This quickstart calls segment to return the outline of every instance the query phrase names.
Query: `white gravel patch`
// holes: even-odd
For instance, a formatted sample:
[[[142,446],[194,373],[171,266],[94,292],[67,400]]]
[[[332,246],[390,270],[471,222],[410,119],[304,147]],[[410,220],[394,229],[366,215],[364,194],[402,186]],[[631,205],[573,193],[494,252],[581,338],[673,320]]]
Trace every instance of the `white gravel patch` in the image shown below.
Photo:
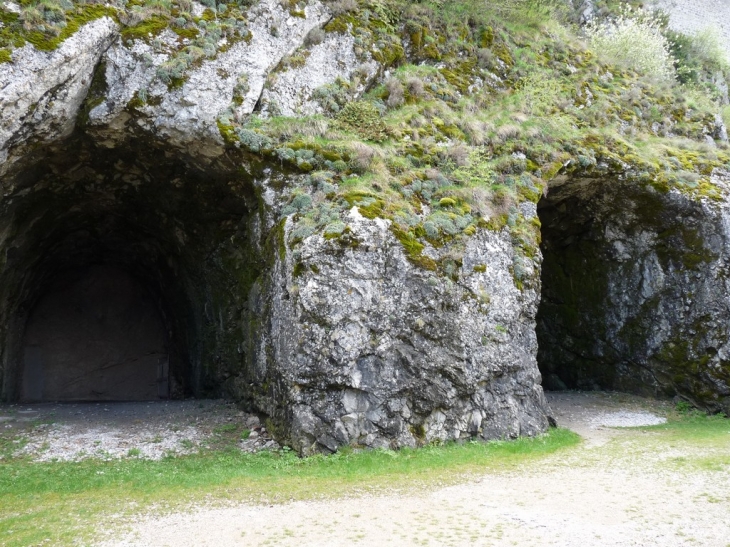
[[[275,442],[258,417],[241,411],[229,400],[192,400],[180,401],[117,402],[95,403],[48,403],[28,405],[0,405],[0,419],[3,435],[12,437],[18,446],[14,456],[28,456],[34,461],[78,461],[90,458],[108,460],[135,458],[158,460],[164,457],[191,454],[218,444],[235,442],[239,434],[238,445],[242,451],[278,450],[280,446]]]
[[[652,413],[645,411],[617,411],[613,412],[604,412],[592,418],[590,423],[594,427],[635,427],[659,425],[667,422],[666,418],[658,416]]]
[[[45,427],[39,426],[30,440],[22,449],[18,451],[18,455],[31,455],[35,461],[43,462],[52,461],[78,461],[89,458],[109,460],[133,456],[154,460],[158,460],[166,456],[188,454],[198,450],[202,436],[198,429],[190,426],[178,429],[170,424],[168,426],[127,428],[123,430],[117,427],[94,427],[81,429],[74,425],[54,424]]]

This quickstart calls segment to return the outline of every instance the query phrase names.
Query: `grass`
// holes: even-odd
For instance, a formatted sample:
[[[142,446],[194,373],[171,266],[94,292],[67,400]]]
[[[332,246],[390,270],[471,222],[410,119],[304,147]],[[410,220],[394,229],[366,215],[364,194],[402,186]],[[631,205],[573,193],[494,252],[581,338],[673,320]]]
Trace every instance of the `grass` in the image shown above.
[[[672,457],[667,460],[667,464],[676,466],[680,469],[714,471],[726,472],[730,471],[730,419],[720,415],[709,416],[698,411],[688,411],[672,415],[666,424],[641,428],[644,431],[651,434],[653,443],[657,445],[657,450],[662,446],[687,454]]]
[[[596,449],[581,450],[578,435],[564,429],[554,429],[542,437],[503,442],[450,444],[419,449],[359,451],[345,450],[333,455],[301,459],[288,450],[247,454],[233,448],[204,451],[194,455],[167,458],[156,462],[133,457],[117,461],[88,460],[76,463],[33,463],[25,459],[4,459],[0,465],[0,544],[10,547],[47,542],[54,545],[72,545],[98,534],[98,527],[103,521],[107,529],[123,526],[130,516],[153,509],[157,513],[182,510],[201,500],[214,503],[245,502],[267,504],[296,500],[354,496],[376,492],[405,491],[456,483],[478,474],[538,468],[548,461],[577,469],[591,467],[644,469],[648,472],[725,473],[730,469],[730,420],[720,416],[707,416],[694,410],[670,411],[666,425],[621,429],[609,443]],[[233,437],[242,433],[225,429],[221,434]],[[6,456],[13,439],[5,439]]]
[[[417,245],[448,246],[457,258],[470,238],[481,229],[510,230],[517,254],[529,258],[536,252],[540,230],[521,216],[520,202],[537,201],[555,178],[562,175],[593,178],[622,177],[663,192],[675,189],[694,199],[720,199],[720,192],[709,179],[713,169],[730,165],[729,145],[721,142],[718,149],[709,149],[704,136],[714,130],[715,113],[722,109],[710,81],[721,67],[710,41],[686,36],[676,78],[660,84],[631,66],[616,66],[600,51],[590,51],[562,2],[555,0],[429,0],[416,3],[399,0],[359,0],[337,15],[323,28],[326,33],[350,33],[356,38],[362,61],[374,57],[392,76],[372,83],[364,96],[355,96],[360,76],[339,80],[315,90],[314,96],[324,111],[316,116],[293,118],[234,115],[236,99],[217,121],[225,142],[288,168],[292,175],[283,199],[291,201],[281,213],[294,216],[288,244],[295,245],[314,233],[326,234],[330,240],[348,239],[345,214],[356,204],[366,216],[386,218],[397,224],[410,258],[422,267],[450,276],[451,263],[423,260]],[[252,39],[246,25],[247,2],[222,4],[198,18],[190,15],[187,1],[131,0],[118,3],[117,14],[125,39],[148,39],[168,27],[187,40],[156,73],[171,88],[182,83],[191,68],[216,55],[223,36],[230,42]],[[63,12],[67,27],[53,28],[35,16],[59,11],[59,0],[24,0],[22,16],[0,10],[0,62],[6,61],[14,48],[36,36],[39,47],[54,47],[82,15],[92,17],[102,8],[75,1]],[[619,0],[597,0],[596,12],[607,18],[621,12]],[[162,97],[135,98],[129,108],[139,108]],[[293,207],[303,193],[319,197]],[[369,197],[355,204],[350,198],[355,192]],[[306,59],[306,45],[293,56]],[[32,23],[45,31],[29,31]]]
[[[573,455],[574,465],[581,467],[601,466],[608,468],[643,470],[650,472],[664,471],[685,473],[718,472],[726,473],[730,471],[730,419],[721,415],[709,415],[696,410],[685,411],[681,410],[668,413],[666,424],[632,428],[616,428],[615,435],[608,443],[595,450]]]
[[[447,246],[457,257],[470,236],[482,229],[509,229],[517,254],[529,258],[535,254],[540,230],[521,216],[519,203],[538,200],[554,178],[561,175],[592,178],[623,177],[665,193],[673,188],[692,198],[720,199],[720,193],[709,178],[713,170],[730,164],[726,143],[710,151],[703,136],[711,131],[719,106],[712,93],[697,83],[655,82],[650,76],[624,66],[614,66],[601,53],[588,50],[579,30],[560,17],[559,3],[539,0],[508,0],[488,4],[474,0],[411,3],[389,2],[385,12],[380,2],[362,0],[353,11],[336,16],[324,29],[328,32],[351,32],[358,36],[365,50],[376,44],[411,42],[408,55],[393,60],[390,79],[377,82],[355,103],[350,103],[354,82],[338,81],[315,91],[325,115],[311,118],[251,118],[237,122],[225,114],[221,123],[230,139],[257,154],[267,156],[304,174],[290,191],[291,202],[303,192],[319,192],[321,197],[300,208],[284,207],[282,214],[294,214],[289,243],[295,245],[313,233],[324,233],[355,204],[369,218],[376,216],[392,220],[410,259],[423,267],[449,276],[448,265],[421,260],[420,245]],[[619,9],[616,2],[602,2],[602,10],[608,17]],[[356,194],[369,197],[354,204],[351,196]]]
[[[135,458],[109,462],[90,460],[74,463],[32,463],[24,459],[0,462],[0,544],[8,547],[37,544],[46,541],[54,545],[70,544],[90,536],[101,521],[118,520],[154,505],[156,511],[171,510],[200,499],[227,501],[245,500],[272,503],[303,499],[353,495],[377,489],[408,489],[414,486],[454,483],[466,476],[489,471],[511,469],[536,461],[554,452],[577,444],[579,437],[568,430],[556,429],[541,437],[504,442],[451,444],[414,450],[386,451],[345,451],[329,456],[315,456],[303,460],[286,450],[275,453],[264,452],[253,455],[236,450],[211,451],[189,456],[150,461]]]

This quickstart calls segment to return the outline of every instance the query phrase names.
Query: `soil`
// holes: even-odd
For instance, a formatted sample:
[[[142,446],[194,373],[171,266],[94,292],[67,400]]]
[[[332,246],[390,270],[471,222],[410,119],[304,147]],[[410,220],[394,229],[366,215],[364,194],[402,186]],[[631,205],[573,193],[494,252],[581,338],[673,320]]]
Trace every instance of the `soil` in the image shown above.
[[[125,529],[106,533],[103,547],[160,546],[339,546],[343,545],[522,546],[683,546],[730,547],[730,471],[705,471],[664,464],[668,459],[686,456],[679,447],[663,447],[641,442],[645,431],[625,427],[658,424],[670,410],[670,404],[617,394],[560,392],[547,394],[558,425],[574,430],[585,439],[579,446],[559,452],[507,472],[489,472],[447,487],[434,486],[406,492],[381,491],[356,497],[292,502],[280,505],[240,504],[213,508],[208,501],[179,513],[160,515],[151,513],[140,515]],[[110,408],[106,411],[87,413],[89,424],[113,416],[118,428],[132,436],[135,421]],[[211,424],[237,416],[236,411],[219,402],[203,402],[210,407]],[[626,441],[619,446],[632,448],[625,453],[616,449],[615,439]]]

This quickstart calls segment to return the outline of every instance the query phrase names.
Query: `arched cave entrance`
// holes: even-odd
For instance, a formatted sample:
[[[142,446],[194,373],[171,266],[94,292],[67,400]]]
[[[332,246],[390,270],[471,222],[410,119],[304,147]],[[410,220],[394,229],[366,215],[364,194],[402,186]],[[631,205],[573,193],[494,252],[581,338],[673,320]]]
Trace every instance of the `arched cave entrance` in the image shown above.
[[[5,195],[0,207],[0,399],[11,401],[147,400],[151,399],[214,396],[230,393],[230,383],[250,365],[253,340],[249,292],[263,269],[260,250],[259,205],[250,164],[228,154],[200,163],[160,142],[131,135],[109,147],[78,130],[70,138],[37,149],[33,156],[14,166],[2,179]]]
[[[545,389],[615,390],[654,396],[681,396],[699,406],[719,409],[728,355],[727,298],[730,288],[723,256],[726,238],[722,213],[686,195],[615,176],[600,178],[561,178],[538,203],[542,240],[542,294],[537,316],[538,362]]]
[[[603,312],[607,297],[606,276],[607,258],[599,219],[591,211],[589,200],[596,195],[592,192],[570,192],[570,182],[541,198],[538,204],[538,214],[541,224],[541,250],[543,257],[541,276],[541,299],[537,314],[538,362],[545,390],[579,389],[584,390],[609,389],[613,387],[617,364],[610,348],[601,347],[605,332]]]

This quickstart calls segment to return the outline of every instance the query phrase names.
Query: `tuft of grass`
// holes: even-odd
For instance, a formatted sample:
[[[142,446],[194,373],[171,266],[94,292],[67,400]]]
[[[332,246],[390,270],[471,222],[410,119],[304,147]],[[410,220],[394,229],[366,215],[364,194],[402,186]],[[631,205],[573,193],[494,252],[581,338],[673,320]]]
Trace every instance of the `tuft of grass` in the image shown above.
[[[568,430],[556,429],[541,437],[487,443],[471,442],[413,449],[355,451],[350,448],[329,456],[320,455],[302,459],[287,450],[249,454],[233,449],[153,461],[134,459],[111,461],[86,460],[81,462],[31,463],[25,459],[0,463],[0,543],[10,547],[48,542],[54,545],[74,544],[92,536],[94,527],[114,513],[119,518],[141,511],[153,504],[157,507],[175,508],[198,499],[259,500],[272,503],[329,496],[353,495],[363,491],[363,487],[407,489],[417,485],[452,483],[476,473],[514,468],[576,444],[579,437]],[[109,499],[115,499],[114,508],[109,508]]]
[[[122,30],[122,37],[125,42],[131,41],[135,39],[146,39],[150,36],[155,36],[163,31],[169,25],[169,18],[161,15],[155,15],[133,26],[128,26]]]
[[[39,30],[35,30],[24,36],[25,40],[30,43],[38,49],[44,51],[51,51],[57,48],[59,44],[78,31],[84,24],[106,16],[111,17],[116,19],[116,10],[110,7],[99,5],[85,5],[67,13],[65,24],[57,34],[44,32]]]

